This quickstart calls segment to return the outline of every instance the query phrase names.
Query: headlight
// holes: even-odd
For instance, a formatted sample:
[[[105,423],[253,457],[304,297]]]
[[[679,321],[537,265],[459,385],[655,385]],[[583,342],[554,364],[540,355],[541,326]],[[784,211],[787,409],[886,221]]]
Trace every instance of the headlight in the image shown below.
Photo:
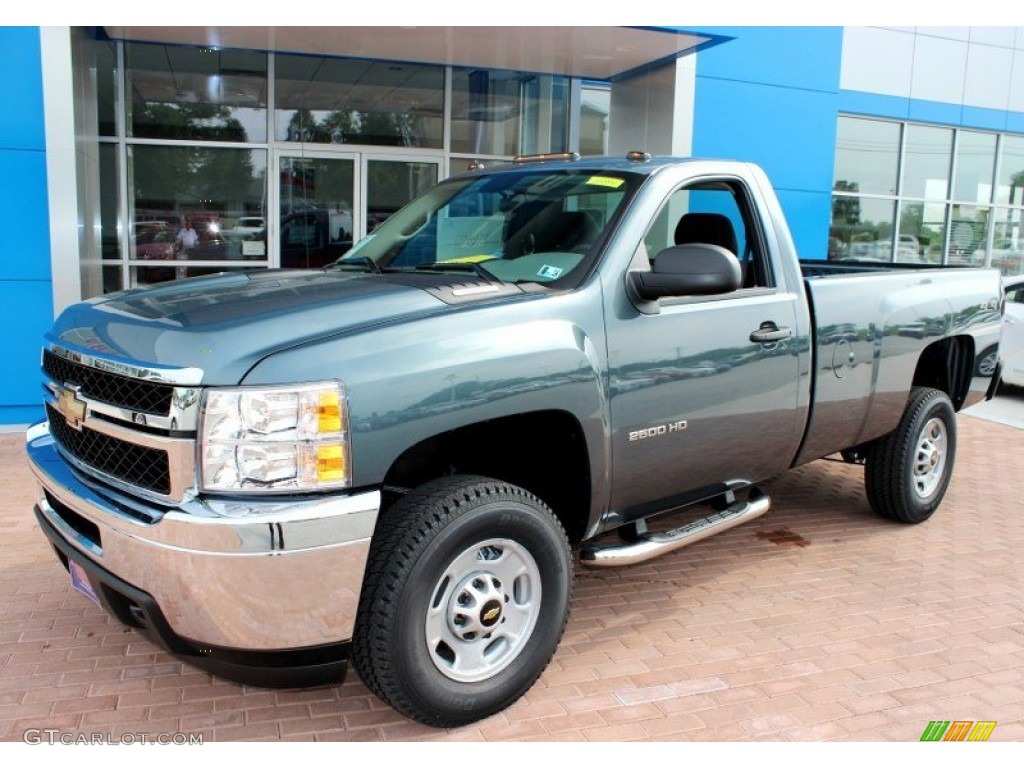
[[[323,382],[299,386],[212,388],[205,392],[200,431],[200,489],[206,491],[241,492],[321,490],[348,486],[351,481],[351,459],[347,423],[347,404],[345,391],[341,382]]]

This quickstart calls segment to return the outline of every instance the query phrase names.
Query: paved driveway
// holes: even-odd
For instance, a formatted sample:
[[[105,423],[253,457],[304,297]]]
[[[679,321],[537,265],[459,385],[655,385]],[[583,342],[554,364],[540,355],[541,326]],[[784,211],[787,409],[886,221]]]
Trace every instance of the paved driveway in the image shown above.
[[[20,741],[26,728],[57,728],[76,734],[201,732],[206,740],[266,739],[335,740],[918,740],[931,720],[996,721],[991,741],[1024,740],[1024,538],[1020,478],[1024,478],[1024,431],[978,418],[961,415],[959,457],[954,482],[941,510],[923,526],[900,526],[875,518],[862,497],[860,468],[823,460],[799,469],[765,486],[775,501],[775,510],[761,519],[647,564],[614,571],[578,571],[572,618],[552,665],[525,698],[503,713],[463,729],[438,731],[407,721],[374,699],[353,673],[344,686],[296,691],[267,691],[228,683],[184,665],[111,620],[68,586],[68,579],[37,528],[30,511],[35,496],[18,434],[0,437],[0,739]]]

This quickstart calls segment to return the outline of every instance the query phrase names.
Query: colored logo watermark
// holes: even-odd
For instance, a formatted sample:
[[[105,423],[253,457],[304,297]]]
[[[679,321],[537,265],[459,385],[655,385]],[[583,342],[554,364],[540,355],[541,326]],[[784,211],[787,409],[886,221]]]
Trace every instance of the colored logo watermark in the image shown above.
[[[996,726],[997,721],[930,721],[919,741],[987,741]]]

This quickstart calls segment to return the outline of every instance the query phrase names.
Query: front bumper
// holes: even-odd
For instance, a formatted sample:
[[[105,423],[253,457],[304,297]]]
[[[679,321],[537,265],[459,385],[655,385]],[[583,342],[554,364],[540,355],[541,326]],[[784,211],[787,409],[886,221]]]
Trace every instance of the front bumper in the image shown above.
[[[35,510],[41,526],[66,563],[69,558],[83,566],[106,608],[126,624],[140,628],[163,647],[227,677],[246,677],[229,672],[231,667],[296,667],[344,660],[339,648],[351,639],[370,540],[380,509],[379,491],[309,498],[230,501],[191,499],[172,509],[146,506],[82,475],[62,458],[44,423],[28,430],[26,447],[31,467],[44,492]],[[228,666],[228,671],[214,669],[215,661]]]

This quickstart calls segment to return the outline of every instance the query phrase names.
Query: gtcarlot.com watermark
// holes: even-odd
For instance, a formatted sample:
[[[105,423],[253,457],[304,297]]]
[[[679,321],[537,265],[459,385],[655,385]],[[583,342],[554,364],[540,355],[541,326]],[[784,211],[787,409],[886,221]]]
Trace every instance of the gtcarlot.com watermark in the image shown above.
[[[167,733],[128,732],[116,735],[109,733],[88,733],[63,731],[59,729],[41,728],[31,728],[23,731],[23,742],[32,745],[46,744],[51,745],[126,745],[141,744],[186,746],[203,744],[203,734],[181,733],[183,732]]]

